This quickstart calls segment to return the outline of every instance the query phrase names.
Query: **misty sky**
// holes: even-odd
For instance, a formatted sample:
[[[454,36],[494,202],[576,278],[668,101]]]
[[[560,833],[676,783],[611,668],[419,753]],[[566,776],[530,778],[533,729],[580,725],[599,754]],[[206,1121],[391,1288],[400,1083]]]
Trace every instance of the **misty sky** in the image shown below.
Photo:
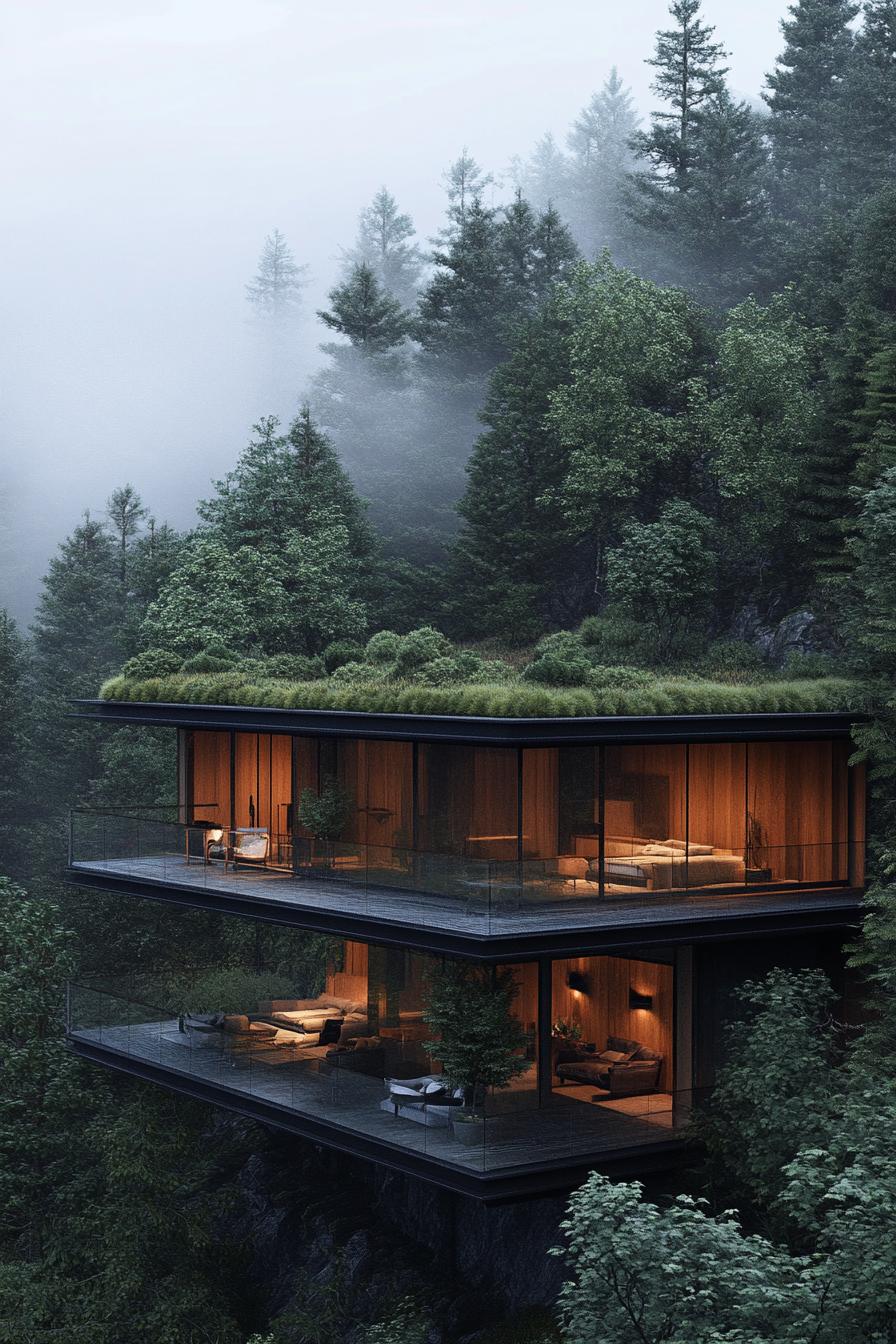
[[[194,501],[233,464],[253,421],[272,408],[243,293],[265,235],[277,225],[311,273],[304,347],[296,362],[297,396],[323,334],[311,319],[333,281],[340,246],[352,243],[358,211],[385,182],[427,237],[437,228],[443,205],[440,174],[464,145],[496,175],[550,128],[562,143],[569,124],[615,62],[644,113],[652,106],[646,58],[666,14],[666,0],[181,0],[140,4],[130,0],[7,0],[3,89],[7,124],[2,252],[4,445],[0,498],[0,598],[26,619],[48,556],[86,507],[99,514],[112,487],[130,479],[159,517],[188,526]],[[730,50],[731,87],[754,99],[781,43],[778,28],[787,0],[706,0],[704,11]]]

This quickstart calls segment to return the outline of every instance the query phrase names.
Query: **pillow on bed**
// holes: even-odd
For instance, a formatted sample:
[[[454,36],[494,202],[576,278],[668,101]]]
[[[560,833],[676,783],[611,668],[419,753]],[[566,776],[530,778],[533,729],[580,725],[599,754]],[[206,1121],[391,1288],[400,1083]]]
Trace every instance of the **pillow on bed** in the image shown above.
[[[710,855],[714,853],[714,846],[705,844],[698,844],[692,841],[687,843],[683,841],[670,839],[662,842],[663,845],[674,850],[683,852],[686,850],[691,855]]]
[[[657,843],[652,843],[645,846],[642,852],[645,856],[659,857],[680,858],[684,858],[684,851],[670,846]]]
[[[614,1063],[627,1061],[629,1057],[626,1052],[613,1050],[604,1050],[596,1054],[596,1058],[604,1062]]]

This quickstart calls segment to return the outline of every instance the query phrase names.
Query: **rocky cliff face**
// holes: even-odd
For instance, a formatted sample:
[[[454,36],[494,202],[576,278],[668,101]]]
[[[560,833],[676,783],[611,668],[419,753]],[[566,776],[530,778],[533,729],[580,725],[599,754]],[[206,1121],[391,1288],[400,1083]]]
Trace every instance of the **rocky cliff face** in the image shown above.
[[[288,1337],[350,1343],[362,1335],[364,1324],[383,1319],[392,1304],[408,1297],[421,1304],[429,1321],[428,1344],[446,1344],[475,1339],[490,1326],[525,1308],[553,1303],[562,1278],[562,1264],[546,1253],[557,1241],[565,1201],[556,1198],[490,1208],[403,1175],[296,1140],[259,1133],[259,1142],[235,1178],[236,1206],[223,1233],[243,1246],[247,1293],[262,1331],[273,1320]],[[222,1118],[221,1125],[242,1123]]]

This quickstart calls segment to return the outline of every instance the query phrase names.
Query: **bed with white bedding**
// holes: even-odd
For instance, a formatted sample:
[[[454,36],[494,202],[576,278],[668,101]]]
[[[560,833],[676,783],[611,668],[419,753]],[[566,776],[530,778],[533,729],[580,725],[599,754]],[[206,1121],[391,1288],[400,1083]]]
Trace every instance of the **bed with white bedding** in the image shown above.
[[[745,867],[743,856],[714,846],[673,840],[658,842],[608,837],[605,848],[604,871],[605,882],[619,886],[642,887],[653,891],[701,887],[713,885],[744,885]],[[598,878],[598,859],[590,862],[592,881]]]

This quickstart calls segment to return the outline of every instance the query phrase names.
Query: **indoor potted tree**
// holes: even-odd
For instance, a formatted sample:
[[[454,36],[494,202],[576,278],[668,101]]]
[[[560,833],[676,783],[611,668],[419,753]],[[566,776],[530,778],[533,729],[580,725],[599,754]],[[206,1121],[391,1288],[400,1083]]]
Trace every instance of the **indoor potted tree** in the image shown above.
[[[310,833],[312,837],[321,847],[324,867],[332,867],[332,846],[334,841],[340,837],[348,820],[352,804],[351,797],[332,776],[325,780],[319,792],[306,788],[301,792],[298,810],[298,820]]]
[[[429,976],[423,1016],[434,1037],[424,1048],[442,1065],[448,1082],[463,1092],[463,1106],[451,1118],[456,1139],[467,1144],[481,1143],[484,1138],[484,1102],[488,1087],[506,1087],[514,1077],[527,1071],[531,1063],[525,1058],[526,1032],[512,1012],[518,989],[513,969],[484,968],[458,961],[446,961]]]

